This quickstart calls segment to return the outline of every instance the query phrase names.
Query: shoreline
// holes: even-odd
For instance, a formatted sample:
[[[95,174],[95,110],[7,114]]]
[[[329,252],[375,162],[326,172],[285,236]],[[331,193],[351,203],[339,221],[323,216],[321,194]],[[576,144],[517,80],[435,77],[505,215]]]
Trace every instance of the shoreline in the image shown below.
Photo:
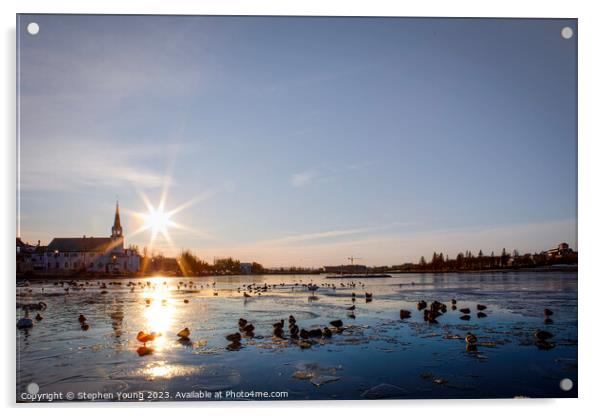
[[[46,275],[42,274],[26,274],[16,275],[16,281],[26,281],[30,280],[35,281],[46,280],[51,281],[74,280],[117,280],[140,279],[147,279],[157,277],[172,279],[203,278],[230,277],[282,276],[307,275],[324,276],[322,277],[334,279],[333,274],[323,273],[301,273],[272,273],[250,274],[219,275],[183,276],[140,275],[112,275],[108,274],[98,275],[70,275],[50,274]],[[413,270],[395,271],[387,272],[387,274],[399,275],[404,274],[459,274],[464,273],[469,274],[512,273],[570,272],[578,272],[578,265],[571,266],[559,267],[549,266],[541,267],[519,268],[490,269],[480,270]],[[350,278],[355,278],[359,279],[365,277],[355,274],[352,276],[339,276],[343,279]]]

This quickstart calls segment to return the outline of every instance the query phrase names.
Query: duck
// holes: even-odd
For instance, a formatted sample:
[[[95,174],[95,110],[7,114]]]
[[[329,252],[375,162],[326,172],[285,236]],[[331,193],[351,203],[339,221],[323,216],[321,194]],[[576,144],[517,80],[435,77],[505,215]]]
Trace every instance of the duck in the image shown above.
[[[242,343],[241,345],[240,341],[232,341],[226,348],[227,350],[232,351],[237,351],[241,349],[242,347]]]
[[[235,342],[240,342],[241,338],[242,338],[240,333],[233,333],[231,334],[225,336],[225,337],[228,341]]]
[[[434,300],[430,305],[430,310],[433,311],[441,311],[443,308],[444,310],[445,305],[440,302],[436,300]]]
[[[139,331],[139,332],[136,337],[138,341],[143,343],[144,344],[145,344],[152,341],[158,336],[160,336],[160,334],[156,334],[155,332],[149,333],[147,333],[143,331]]]
[[[41,316],[38,312],[38,314],[36,314],[35,318],[37,321],[41,321],[43,319],[42,314]]]
[[[79,320],[80,324],[83,324],[85,321],[86,323],[87,318],[82,314],[80,314],[78,318],[78,322]]]
[[[33,326],[33,320],[27,316],[26,317],[20,318],[17,322],[17,328],[20,329],[25,329],[32,328]]]
[[[401,309],[400,312],[400,319],[406,319],[411,317],[411,312],[407,310]]]
[[[468,332],[465,338],[466,343],[469,344],[476,344],[477,342],[477,337],[473,334],[470,332]]]
[[[337,329],[342,327],[343,325],[343,324],[342,320],[338,319],[330,322],[330,326],[331,325]]]
[[[291,335],[292,338],[298,338],[299,334],[299,327],[295,324],[293,324],[293,325],[289,327],[289,331]]]
[[[317,329],[313,329],[309,330],[309,336],[312,337],[322,337],[323,334],[321,328],[315,328]]]
[[[553,311],[547,308],[545,308],[544,311],[544,316],[548,317],[553,315]]]
[[[180,339],[185,339],[183,340],[189,339],[191,332],[188,327],[185,327],[185,328],[178,332],[177,335]]]
[[[282,318],[281,320],[273,324],[273,326],[276,330],[278,328],[282,330],[282,329],[284,326],[284,321]]]
[[[243,318],[239,318],[238,324],[241,329],[246,326],[248,322],[247,320]]]
[[[309,332],[307,330],[303,329],[301,329],[299,334],[301,338],[305,339],[309,338]]]
[[[188,299],[184,299],[183,301],[186,305],[187,303],[188,305],[189,301]]]
[[[478,304],[476,306],[477,310],[482,311],[488,308],[487,307],[486,305]]]
[[[296,322],[296,318],[292,315],[290,315],[288,319],[289,323],[289,327],[291,325],[294,325]]]
[[[456,299],[452,298],[451,300],[451,304],[454,305],[456,305],[457,301]]]
[[[417,309],[420,310],[425,309],[427,306],[427,302],[423,300],[422,300],[417,303]]]
[[[543,330],[537,330],[536,332],[535,330],[534,336],[537,340],[544,341],[549,339],[553,337],[554,335],[547,331]]]
[[[247,292],[243,292],[243,297],[248,298],[252,296],[247,293]]]
[[[424,310],[424,321],[435,324],[438,324],[437,318],[442,315],[437,311],[428,310]]]
[[[284,334],[283,329],[281,326],[275,326],[273,330],[273,336],[277,338],[284,338]]]
[[[332,336],[332,332],[328,327],[324,327],[322,330],[322,333],[323,337],[330,338]]]
[[[469,308],[463,308],[459,310],[461,313],[466,314],[470,314],[471,312]]]
[[[246,335],[252,336],[253,332],[255,328],[252,324],[248,324],[242,328]]]

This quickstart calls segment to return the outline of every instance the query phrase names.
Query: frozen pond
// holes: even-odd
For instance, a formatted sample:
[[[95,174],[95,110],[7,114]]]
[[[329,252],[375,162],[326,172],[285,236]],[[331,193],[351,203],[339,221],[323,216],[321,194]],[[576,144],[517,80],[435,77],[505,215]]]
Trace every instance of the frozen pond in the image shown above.
[[[199,400],[199,392],[212,392],[214,399],[261,399],[260,393],[274,394],[271,400],[294,399],[457,398],[577,397],[577,272],[511,272],[507,273],[433,274],[405,274],[383,279],[329,279],[315,275],[124,279],[118,280],[77,280],[78,287],[31,280],[29,287],[17,287],[17,303],[46,302],[47,308],[38,313],[44,317],[29,330],[17,330],[17,401],[30,383],[39,385],[39,392],[126,393],[121,399],[137,400],[139,392],[146,392],[145,399]],[[330,321],[342,319],[344,330],[327,338],[311,338],[302,345],[289,337],[288,316],[293,314],[300,328],[309,329],[328,326]],[[427,323],[416,305],[419,300],[443,302],[448,310],[434,323]],[[243,336],[238,348],[229,348],[225,335],[238,332],[238,318],[243,317],[255,326],[254,337]],[[150,355],[139,356],[138,331],[161,333],[146,345],[154,350]],[[553,334],[548,349],[537,348],[534,331],[543,329]],[[284,339],[272,337],[272,324],[284,318]],[[465,337],[468,331],[478,336],[476,351],[467,351]],[[574,382],[573,390],[566,392],[559,387],[560,380],[567,378]],[[188,341],[179,340],[176,334],[187,326],[191,331]],[[460,320],[462,308],[471,308],[470,320]],[[85,315],[89,330],[81,330],[78,315]],[[305,286],[311,282],[319,286],[314,298]],[[476,304],[486,305],[485,317],[478,318]],[[400,320],[400,309],[411,310],[411,318]],[[550,321],[544,322],[544,308],[554,311]],[[367,303],[364,292],[373,292],[373,300]],[[451,299],[457,299],[457,310],[452,310]],[[16,318],[25,314],[17,307]],[[267,291],[253,290],[267,285]]]

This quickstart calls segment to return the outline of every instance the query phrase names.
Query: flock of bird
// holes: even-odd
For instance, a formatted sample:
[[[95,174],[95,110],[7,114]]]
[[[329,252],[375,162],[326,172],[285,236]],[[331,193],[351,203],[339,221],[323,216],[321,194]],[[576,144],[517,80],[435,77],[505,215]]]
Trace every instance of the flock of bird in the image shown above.
[[[254,296],[261,296],[261,294],[277,288],[290,288],[294,290],[297,288],[304,288],[312,292],[314,292],[320,288],[324,288],[334,290],[338,288],[354,288],[357,286],[365,287],[364,283],[358,282],[342,283],[338,286],[333,283],[326,283],[316,284],[312,281],[305,283],[301,282],[270,284],[265,283],[262,285],[254,283],[248,284],[244,284],[236,289],[237,293],[241,293],[246,298]],[[80,282],[76,280],[62,280],[53,282],[54,286],[61,286],[66,294],[72,291],[86,291],[87,288],[95,285],[89,281]],[[211,289],[214,296],[219,296],[219,291],[216,287],[216,282],[199,285],[192,281],[178,281],[175,288],[179,291],[183,289],[193,290]],[[129,281],[125,286],[130,288],[130,292],[134,292],[136,287],[156,289],[159,285],[150,281],[142,282]],[[100,294],[107,294],[110,286],[119,287],[123,285],[123,282],[117,281],[109,281],[108,283],[97,281],[96,284],[101,290]],[[168,282],[163,280],[162,285],[168,288]],[[29,287],[29,282],[26,282],[20,286]],[[33,289],[27,289],[27,293],[32,293]],[[50,282],[46,280],[41,283],[46,284]],[[43,286],[40,291],[44,292]]]
[[[329,322],[332,327],[316,328],[308,330],[298,328],[294,315],[290,315],[288,319],[288,332],[290,339],[303,349],[310,348],[312,344],[310,339],[315,338],[329,338],[333,336],[333,333],[341,333],[344,329],[342,320],[339,319]],[[241,349],[243,337],[247,338],[251,338],[255,337],[255,326],[243,317],[238,320],[238,332],[228,334],[224,337],[229,343],[226,349],[232,351]],[[144,345],[136,349],[139,356],[152,355],[155,349],[147,344],[162,336],[162,333],[139,331],[135,339]],[[273,337],[279,339],[286,339],[284,328],[284,319],[273,324]],[[190,343],[191,330],[187,327],[177,333],[178,341],[186,344]]]
[[[344,331],[343,322],[339,319],[330,322],[331,327],[315,328],[307,330],[298,326],[295,318],[292,314],[288,319],[288,337],[302,349],[311,347],[311,338],[330,338],[334,334]],[[244,298],[258,296],[272,289],[288,287],[294,289],[298,287],[304,288],[313,293],[321,288],[336,290],[338,286],[332,283],[323,283],[319,286],[312,282],[308,283],[297,282],[290,284],[281,283],[269,285],[265,282],[262,286],[255,283],[245,284],[237,288],[237,292],[242,294]],[[422,312],[424,321],[430,324],[438,324],[437,319],[446,313],[449,307],[444,303],[434,300],[429,304],[424,300],[420,300],[416,305],[417,310]],[[230,342],[227,350],[237,350],[241,348],[243,336],[247,338],[254,338],[255,326],[244,318],[240,318],[238,322],[239,331],[225,336],[226,340]],[[17,320],[17,328],[22,329],[28,329],[34,327],[33,319],[29,317],[30,311],[38,311],[34,320],[41,321],[44,317],[39,313],[47,308],[47,304],[41,301],[36,303],[18,303],[17,307],[24,310],[25,316]],[[137,353],[141,356],[152,354],[155,350],[148,343],[163,335],[155,332],[148,333],[140,330],[135,339],[144,344],[137,349]],[[549,340],[555,336],[546,330],[538,330],[534,332],[535,344],[539,349],[547,350],[555,347],[554,343]],[[215,282],[204,285],[198,285],[191,281],[187,282],[179,281],[176,286],[178,291],[182,289],[202,289],[206,287],[212,290],[215,297],[219,295]],[[90,286],[90,282],[80,283],[76,281],[53,282],[55,286],[65,287],[65,291],[74,290],[86,290],[86,286]],[[451,299],[450,306],[452,311],[458,310],[461,314],[459,319],[467,321],[471,319],[471,308],[458,308],[456,299]],[[277,339],[286,339],[284,327],[285,321],[281,320],[273,324],[272,336]],[[465,337],[467,351],[476,351],[478,344],[476,334],[468,332]],[[125,285],[132,291],[137,287],[157,288],[157,284],[150,281],[142,282],[130,282]],[[190,343],[191,330],[186,327],[177,333],[178,340],[183,343]],[[356,301],[356,293],[352,291],[351,296],[352,305],[346,308],[348,312],[348,317],[355,319]],[[81,330],[87,331],[90,327],[85,316],[80,313],[78,320]],[[476,304],[477,318],[486,318],[486,305]],[[341,282],[338,287],[343,288],[365,287],[363,283],[350,282],[346,283]],[[544,324],[551,324],[553,312],[546,308],[544,312]],[[399,313],[400,320],[411,318],[412,312],[402,308]],[[97,282],[102,294],[107,293],[108,285],[104,282]],[[365,301],[368,303],[373,301],[373,294],[365,291]],[[121,286],[123,282],[111,281],[108,286]],[[153,299],[148,298],[144,301],[148,307]],[[184,299],[185,304],[189,303],[189,299]],[[162,285],[167,285],[167,281],[163,281]]]
[[[423,311],[424,316],[424,320],[430,323],[438,323],[437,318],[441,316],[447,312],[447,305],[436,300],[431,302],[430,306],[428,306],[427,301],[422,300],[417,303],[417,308],[419,311]],[[464,320],[471,320],[471,312],[470,308],[462,308],[458,310],[462,314],[459,319]],[[487,314],[483,312],[488,307],[477,303],[476,308],[478,310],[477,315],[478,318],[483,318],[487,317]],[[401,309],[400,314],[401,319],[405,319],[411,317],[411,312]],[[451,308],[453,311],[457,310],[457,299],[451,299]]]
[[[425,300],[420,300],[416,306],[418,311],[423,311],[423,317],[425,321],[431,324],[438,324],[437,318],[438,318],[447,312],[447,305],[436,300],[432,301],[429,306]],[[535,344],[539,349],[546,350],[554,348],[555,344],[549,340],[555,336],[546,330],[536,330],[533,335],[535,339]],[[465,338],[467,351],[477,351],[477,337],[469,331]],[[551,318],[553,311],[545,307],[544,312],[544,324],[548,325],[553,323]],[[464,320],[471,320],[470,312],[470,308],[462,308],[458,310],[462,314],[459,319]],[[487,305],[478,304],[476,306],[478,318],[484,318],[488,315],[482,311],[487,309]],[[400,319],[403,320],[410,318],[412,315],[411,311],[404,309],[400,309]],[[457,310],[457,299],[451,299],[451,308],[453,311]]]

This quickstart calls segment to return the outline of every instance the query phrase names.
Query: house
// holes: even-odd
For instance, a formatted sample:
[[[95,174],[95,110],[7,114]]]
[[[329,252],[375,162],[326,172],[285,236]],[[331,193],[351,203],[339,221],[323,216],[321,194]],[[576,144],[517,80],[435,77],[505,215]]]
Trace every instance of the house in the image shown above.
[[[545,253],[548,258],[561,258],[569,254],[573,254],[573,251],[569,246],[568,244],[563,242],[559,244],[557,248],[551,249],[546,251]]]

